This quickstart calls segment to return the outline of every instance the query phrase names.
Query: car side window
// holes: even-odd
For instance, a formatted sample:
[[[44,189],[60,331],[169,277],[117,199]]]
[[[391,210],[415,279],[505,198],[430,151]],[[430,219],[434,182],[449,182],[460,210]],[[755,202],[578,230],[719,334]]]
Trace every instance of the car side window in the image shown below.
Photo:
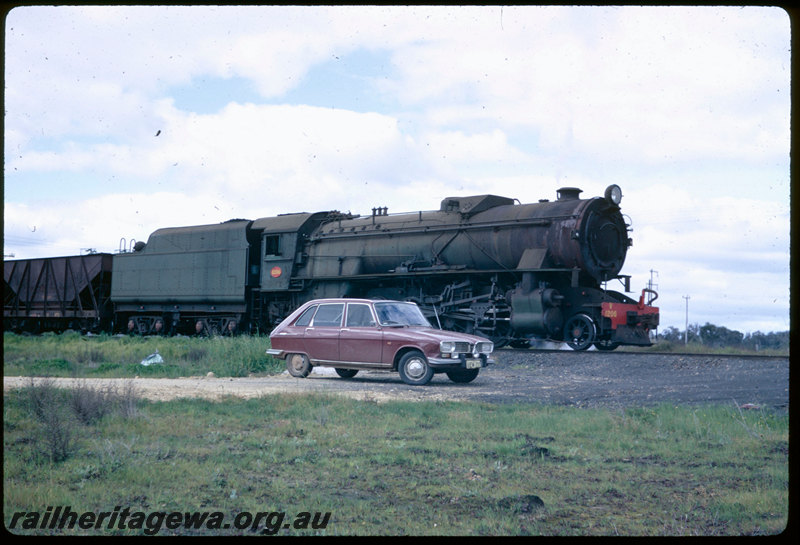
[[[321,304],[313,320],[313,326],[332,326],[337,327],[341,325],[344,308],[344,303],[339,304]]]
[[[294,325],[303,327],[309,325],[318,306],[314,305],[305,310],[300,317],[296,320]]]
[[[369,305],[357,303],[349,303],[347,309],[346,327],[374,327],[376,324],[373,318]]]

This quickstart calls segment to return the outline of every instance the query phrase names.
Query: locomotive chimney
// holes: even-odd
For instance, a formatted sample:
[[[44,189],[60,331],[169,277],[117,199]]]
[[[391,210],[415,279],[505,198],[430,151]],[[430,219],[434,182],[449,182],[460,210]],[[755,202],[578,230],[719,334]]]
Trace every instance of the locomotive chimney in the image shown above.
[[[579,199],[579,195],[582,191],[581,189],[573,187],[563,187],[557,190],[557,200],[560,201],[576,200]]]

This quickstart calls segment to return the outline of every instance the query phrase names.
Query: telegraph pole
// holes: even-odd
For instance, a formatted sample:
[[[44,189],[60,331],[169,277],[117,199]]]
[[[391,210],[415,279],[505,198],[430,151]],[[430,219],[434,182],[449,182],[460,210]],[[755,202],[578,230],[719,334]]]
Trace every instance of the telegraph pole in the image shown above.
[[[686,308],[685,329],[685,334],[684,345],[688,344],[688,303],[690,298],[689,294],[682,297],[686,300]]]
[[[658,271],[651,269],[650,272],[650,279],[648,283],[648,288],[653,290],[657,290],[659,285],[654,283],[653,275],[658,276]]]

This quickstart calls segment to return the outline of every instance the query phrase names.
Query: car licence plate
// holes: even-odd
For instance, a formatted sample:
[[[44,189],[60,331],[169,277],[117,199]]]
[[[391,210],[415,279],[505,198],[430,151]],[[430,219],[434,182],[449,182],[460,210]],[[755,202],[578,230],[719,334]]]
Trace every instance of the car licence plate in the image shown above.
[[[466,362],[466,367],[467,369],[471,369],[480,368],[481,366],[481,360],[479,359],[467,359]]]

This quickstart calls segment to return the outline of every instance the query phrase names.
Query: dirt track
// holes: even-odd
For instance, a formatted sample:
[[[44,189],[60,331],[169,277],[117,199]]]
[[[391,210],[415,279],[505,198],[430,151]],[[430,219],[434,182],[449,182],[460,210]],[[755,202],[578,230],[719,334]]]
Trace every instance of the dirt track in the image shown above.
[[[614,353],[529,352],[499,351],[496,355],[499,363],[486,369],[471,384],[454,384],[444,375],[436,375],[428,386],[414,387],[404,384],[396,373],[362,371],[353,379],[341,379],[330,369],[317,369],[306,379],[297,379],[286,374],[264,377],[232,378],[197,377],[174,379],[134,379],[135,388],[147,399],[164,400],[179,397],[202,397],[216,399],[226,396],[254,397],[276,393],[321,392],[380,402],[391,400],[466,400],[491,403],[528,402],[585,407],[612,407],[645,406],[666,402],[680,404],[719,403],[787,410],[789,405],[789,358],[752,358]],[[4,377],[4,389],[28,384],[30,379],[19,377]],[[104,384],[115,379],[90,379]],[[56,379],[67,384],[73,379]]]

